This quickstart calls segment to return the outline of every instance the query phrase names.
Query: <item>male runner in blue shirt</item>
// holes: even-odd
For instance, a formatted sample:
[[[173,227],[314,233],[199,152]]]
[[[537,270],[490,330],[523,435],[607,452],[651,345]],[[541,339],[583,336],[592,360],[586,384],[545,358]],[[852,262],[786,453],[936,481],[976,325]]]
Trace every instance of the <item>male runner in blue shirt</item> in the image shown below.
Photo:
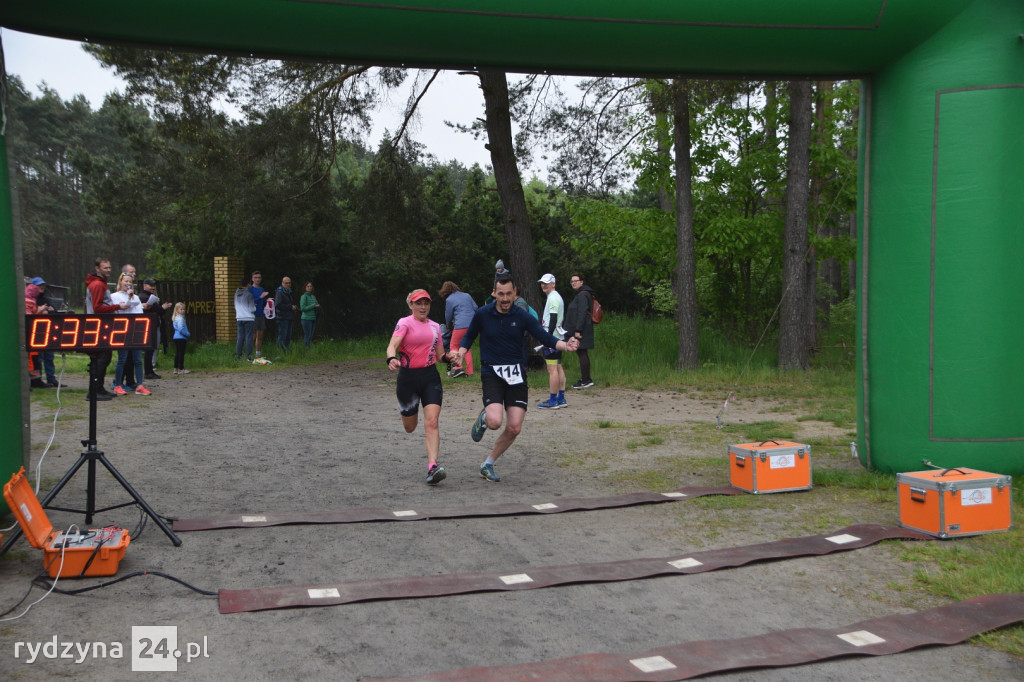
[[[577,339],[573,338],[566,342],[548,333],[534,317],[513,304],[518,293],[509,274],[501,274],[496,278],[493,294],[495,301],[477,310],[464,337],[460,343],[455,365],[461,367],[463,358],[479,334],[484,408],[474,424],[471,433],[474,441],[480,441],[487,429],[499,429],[504,418],[503,411],[507,416],[506,428],[496,441],[489,456],[480,468],[480,476],[495,483],[501,479],[494,470],[493,464],[510,446],[521,431],[528,404],[527,385],[525,380],[526,360],[523,339],[527,331],[540,342],[559,351],[575,351],[579,345]]]

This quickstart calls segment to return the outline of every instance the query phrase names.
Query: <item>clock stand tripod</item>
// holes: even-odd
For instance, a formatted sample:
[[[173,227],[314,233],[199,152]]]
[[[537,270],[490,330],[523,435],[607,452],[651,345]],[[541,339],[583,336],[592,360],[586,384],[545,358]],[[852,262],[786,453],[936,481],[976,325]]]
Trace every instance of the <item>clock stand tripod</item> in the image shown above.
[[[97,386],[102,380],[96,381],[90,371],[89,392],[89,438],[81,441],[86,448],[75,464],[70,468],[41,502],[42,507],[46,507],[83,466],[87,464],[86,510],[70,509],[54,506],[48,508],[63,511],[85,514],[85,525],[90,525],[94,514],[136,504],[151,518],[172,542],[177,547],[183,543],[164,521],[146,502],[123,476],[97,448],[97,417],[96,396]],[[96,508],[95,494],[96,482],[96,462],[102,464],[128,494],[133,498],[133,502],[128,502],[99,509]],[[22,532],[19,528],[14,530],[0,548],[0,556],[21,536]]]

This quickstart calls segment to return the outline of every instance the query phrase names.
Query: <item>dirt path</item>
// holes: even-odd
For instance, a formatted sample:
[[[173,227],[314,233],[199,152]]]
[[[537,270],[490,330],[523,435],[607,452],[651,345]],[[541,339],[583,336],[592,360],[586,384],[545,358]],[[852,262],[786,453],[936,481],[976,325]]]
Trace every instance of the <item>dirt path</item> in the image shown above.
[[[729,431],[714,428],[721,402],[669,392],[598,388],[570,396],[570,408],[552,412],[530,409],[524,432],[498,466],[503,482],[487,484],[476,473],[496,435],[473,444],[467,431],[480,406],[478,382],[468,378],[446,388],[442,425],[442,460],[450,475],[439,487],[426,487],[422,432],[405,435],[396,412],[393,376],[379,363],[357,363],[170,377],[152,384],[152,398],[130,396],[99,405],[99,448],[160,514],[184,518],[222,513],[529,502],[636,491],[638,465],[667,471],[675,485],[721,486],[728,483],[724,446],[751,422],[775,421],[803,437],[847,437],[832,425],[803,421],[784,405],[736,399],[723,416]],[[684,641],[740,637],[795,627],[833,627],[930,606],[893,588],[911,581],[896,542],[852,552],[690,576],[607,584],[220,616],[216,600],[154,576],[135,578],[76,597],[53,594],[17,621],[0,624],[0,671],[6,679],[130,679],[132,625],[177,626],[178,647],[205,642],[207,656],[177,667],[191,679],[341,679],[409,675],[469,666],[537,661],[594,652],[639,652]],[[561,515],[292,527],[183,533],[177,549],[151,522],[130,547],[119,572],[162,571],[208,591],[506,569],[673,555],[688,549],[712,549],[820,533],[861,522],[896,524],[896,504],[872,500],[839,509],[826,488],[786,495],[745,496],[742,506],[696,501]],[[1024,663],[979,647],[961,645],[874,659],[850,659],[790,669],[734,673],[720,677],[738,680],[909,680],[926,670],[932,680],[1024,679]],[[72,392],[42,473],[45,491],[77,460],[87,428],[82,394]],[[0,609],[16,604],[41,564],[41,555],[21,542],[0,564]],[[44,643],[122,643],[123,659],[48,660],[41,652],[33,664],[23,643]],[[134,529],[140,514],[124,508],[101,513],[92,526],[115,524]],[[127,499],[115,481],[100,475],[96,502],[104,507]],[[57,498],[62,507],[84,505],[84,470]],[[32,415],[37,457],[49,436],[51,415]],[[857,467],[848,453],[815,459],[815,467]],[[83,514],[51,511],[54,526],[82,523]],[[65,382],[84,389],[84,376]]]

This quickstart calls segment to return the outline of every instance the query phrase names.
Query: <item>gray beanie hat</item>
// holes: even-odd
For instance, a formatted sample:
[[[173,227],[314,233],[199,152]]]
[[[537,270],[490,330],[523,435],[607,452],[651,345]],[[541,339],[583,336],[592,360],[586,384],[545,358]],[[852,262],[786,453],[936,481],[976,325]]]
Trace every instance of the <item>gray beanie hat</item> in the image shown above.
[[[499,259],[495,264],[495,268],[496,270],[500,269],[504,269],[504,264],[503,260]]]

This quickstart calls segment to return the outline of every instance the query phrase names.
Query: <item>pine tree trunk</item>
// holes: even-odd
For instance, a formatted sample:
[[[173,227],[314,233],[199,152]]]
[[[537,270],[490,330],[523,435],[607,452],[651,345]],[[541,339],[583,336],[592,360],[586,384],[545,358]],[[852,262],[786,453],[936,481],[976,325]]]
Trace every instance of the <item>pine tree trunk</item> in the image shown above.
[[[693,222],[689,88],[686,80],[676,80],[673,84],[674,106],[674,139],[675,145],[677,262],[675,288],[678,305],[677,315],[679,348],[677,365],[679,369],[697,369],[699,365],[698,338],[698,324],[695,275],[695,244]]]
[[[808,298],[812,294],[807,291],[808,263],[808,246],[809,151],[812,113],[811,102],[811,84],[806,81],[792,81],[789,86],[790,100],[789,140],[787,158],[786,208],[784,242],[783,291],[780,318],[778,365],[780,369],[806,369],[809,365],[809,326],[807,322]]]
[[[490,153],[497,188],[501,204],[509,248],[508,265],[519,293],[537,310],[543,310],[543,305],[534,256],[531,233],[525,199],[514,151],[506,74],[502,71],[480,70],[479,75],[485,102],[486,127],[489,141],[486,146]]]

